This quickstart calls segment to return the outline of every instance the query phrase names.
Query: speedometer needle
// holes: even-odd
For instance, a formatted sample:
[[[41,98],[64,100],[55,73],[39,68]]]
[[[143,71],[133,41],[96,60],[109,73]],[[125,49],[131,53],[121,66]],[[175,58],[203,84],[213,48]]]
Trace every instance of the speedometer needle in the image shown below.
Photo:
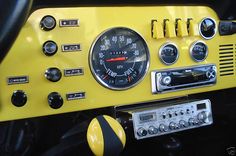
[[[119,57],[115,58],[107,59],[106,62],[112,62],[123,61],[127,60],[127,57]]]

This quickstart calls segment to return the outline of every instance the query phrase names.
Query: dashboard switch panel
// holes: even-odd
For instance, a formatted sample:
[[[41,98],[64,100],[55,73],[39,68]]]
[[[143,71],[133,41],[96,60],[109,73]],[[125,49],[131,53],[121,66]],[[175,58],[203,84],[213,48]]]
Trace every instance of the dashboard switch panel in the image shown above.
[[[204,100],[189,101],[173,103],[164,103],[157,107],[152,107],[139,110],[139,109],[132,112],[132,116],[134,131],[135,138],[139,140],[140,139],[148,138],[163,135],[181,131],[200,127],[210,125],[213,123],[213,120],[211,108],[211,101],[208,99]]]
[[[183,89],[200,87],[205,86],[213,85],[216,83],[217,77],[217,73],[216,66],[214,65],[201,65],[199,66],[191,67],[175,69],[169,69],[161,71],[154,71],[151,73],[152,85],[152,92],[153,94],[165,92],[170,92],[178,90],[183,90]],[[168,82],[169,83],[165,83],[167,78]]]

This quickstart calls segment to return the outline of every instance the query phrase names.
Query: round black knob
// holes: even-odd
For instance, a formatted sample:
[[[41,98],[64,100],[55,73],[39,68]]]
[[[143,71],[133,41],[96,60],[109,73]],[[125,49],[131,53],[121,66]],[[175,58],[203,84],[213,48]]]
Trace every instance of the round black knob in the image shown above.
[[[53,41],[46,41],[43,45],[43,50],[44,54],[48,56],[52,56],[53,55],[57,52],[58,48],[57,44]]]
[[[20,90],[16,90],[18,91],[14,91],[12,95],[11,100],[12,104],[18,107],[24,106],[26,104],[27,100],[27,96],[24,91]]]
[[[56,109],[60,108],[63,104],[63,99],[60,94],[56,92],[53,92],[49,94],[48,97],[48,103],[51,108]]]
[[[56,25],[56,21],[54,17],[49,15],[45,16],[41,19],[40,23],[40,27],[44,30],[47,31],[54,29]]]
[[[56,82],[60,80],[62,76],[62,74],[60,70],[58,68],[52,67],[53,68],[48,68],[45,73],[45,76],[49,81]]]

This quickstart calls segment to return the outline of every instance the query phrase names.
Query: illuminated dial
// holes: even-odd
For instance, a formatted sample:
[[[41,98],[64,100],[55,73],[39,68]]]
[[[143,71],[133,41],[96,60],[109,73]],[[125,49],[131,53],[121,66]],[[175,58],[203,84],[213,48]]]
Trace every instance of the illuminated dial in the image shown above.
[[[194,43],[193,43],[190,49],[190,54],[193,60],[197,62],[200,62],[205,60],[208,54],[208,49],[207,45],[203,42],[202,41],[198,41]]]
[[[159,56],[161,60],[164,64],[169,65],[174,64],[178,59],[179,55],[178,50],[176,45],[172,43],[167,43],[162,46],[161,47],[159,51]]]
[[[146,43],[142,37],[136,32],[128,28],[119,27],[117,28],[113,28],[106,31],[99,36],[94,43],[91,49],[90,56],[90,66],[94,76],[98,81],[100,83],[106,87],[112,89],[116,90],[120,90],[127,89],[136,85],[145,75],[147,71],[149,64],[149,51]]]

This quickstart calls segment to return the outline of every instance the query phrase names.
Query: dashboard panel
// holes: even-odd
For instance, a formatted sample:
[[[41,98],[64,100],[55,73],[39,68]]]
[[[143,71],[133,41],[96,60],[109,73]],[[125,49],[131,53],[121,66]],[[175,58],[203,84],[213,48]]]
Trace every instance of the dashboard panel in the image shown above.
[[[22,29],[16,41],[5,59],[0,66],[0,101],[0,121],[41,116],[106,107],[111,106],[131,105],[134,104],[173,98],[198,93],[229,88],[236,86],[235,77],[235,35],[225,36],[220,36],[217,30],[219,19],[217,15],[211,8],[203,6],[127,6],[125,7],[96,7],[50,8],[40,9],[33,12]],[[149,65],[144,77],[140,81],[130,88],[122,90],[115,90],[105,87],[99,83],[93,74],[90,60],[92,46],[97,38],[102,32],[119,27],[126,28],[138,33],[145,41],[149,50]],[[153,83],[151,73],[157,71],[169,70],[195,67],[213,64],[216,68],[216,83],[209,85],[183,89],[171,92],[157,93],[152,91]],[[160,51],[167,43],[175,46],[178,52],[178,58],[172,64],[164,63],[160,57]],[[215,22],[215,32],[212,37],[202,37],[199,31],[201,21],[207,18]],[[200,61],[194,60],[190,54],[190,49],[197,43],[204,43],[207,48],[207,56],[200,57]],[[47,30],[42,25],[41,20],[48,15],[53,17],[56,25]],[[172,56],[173,52],[167,52]],[[45,45],[49,45],[48,49]]]

